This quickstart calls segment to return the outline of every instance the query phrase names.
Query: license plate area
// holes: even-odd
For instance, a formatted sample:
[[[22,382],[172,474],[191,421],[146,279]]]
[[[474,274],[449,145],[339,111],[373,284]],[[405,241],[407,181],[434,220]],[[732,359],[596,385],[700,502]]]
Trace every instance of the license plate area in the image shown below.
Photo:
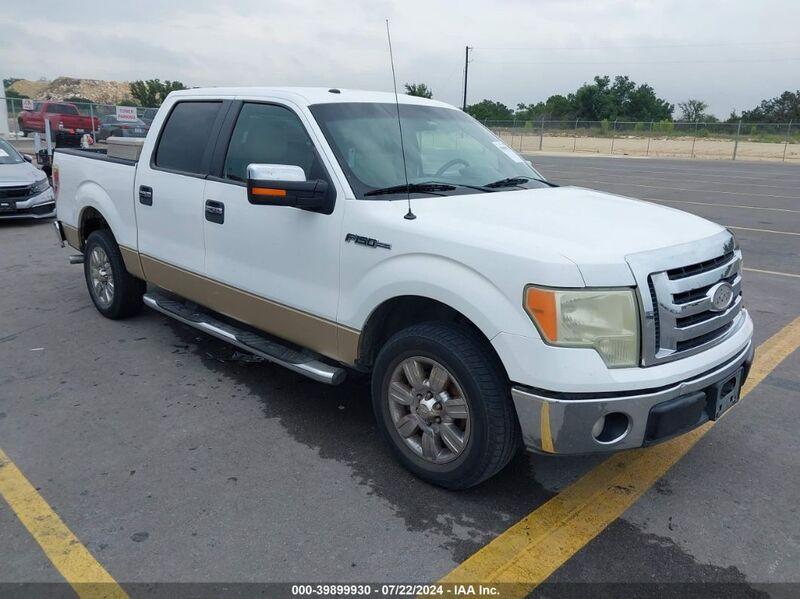
[[[729,409],[739,401],[741,384],[743,369],[739,369],[735,374],[715,384],[711,389],[711,400],[709,403],[709,416],[711,420],[717,420]]]
[[[0,199],[0,213],[15,212],[16,210],[16,201],[8,199]]]

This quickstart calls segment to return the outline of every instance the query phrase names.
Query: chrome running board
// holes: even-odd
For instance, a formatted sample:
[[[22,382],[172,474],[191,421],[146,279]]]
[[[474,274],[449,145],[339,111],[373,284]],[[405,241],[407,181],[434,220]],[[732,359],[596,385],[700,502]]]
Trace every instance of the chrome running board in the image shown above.
[[[146,305],[185,324],[231,344],[239,348],[319,382],[334,385],[340,384],[346,376],[346,369],[328,364],[320,360],[318,355],[306,350],[297,350],[283,345],[265,336],[232,325],[215,318],[212,313],[196,305],[175,299],[157,291],[150,291],[143,296],[143,300]]]

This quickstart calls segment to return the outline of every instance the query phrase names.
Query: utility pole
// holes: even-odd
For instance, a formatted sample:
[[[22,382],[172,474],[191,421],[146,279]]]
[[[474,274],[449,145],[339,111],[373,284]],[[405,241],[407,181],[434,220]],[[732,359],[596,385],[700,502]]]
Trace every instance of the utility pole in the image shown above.
[[[469,56],[470,52],[473,48],[465,45],[465,56],[464,79],[464,88],[462,110],[466,111],[467,103],[467,96],[468,74]]]

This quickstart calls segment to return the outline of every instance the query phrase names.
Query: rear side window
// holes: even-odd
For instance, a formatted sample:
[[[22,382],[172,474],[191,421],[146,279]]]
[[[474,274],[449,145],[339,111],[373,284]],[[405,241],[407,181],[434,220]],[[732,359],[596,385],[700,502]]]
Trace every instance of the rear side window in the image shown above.
[[[203,157],[209,142],[214,123],[222,105],[221,101],[179,102],[172,110],[163,128],[156,151],[154,163],[159,168],[197,174],[203,174]]]

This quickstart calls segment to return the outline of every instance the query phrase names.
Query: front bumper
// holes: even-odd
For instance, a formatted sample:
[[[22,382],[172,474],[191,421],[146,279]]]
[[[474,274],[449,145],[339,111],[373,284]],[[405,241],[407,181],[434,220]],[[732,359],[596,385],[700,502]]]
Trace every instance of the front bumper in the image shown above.
[[[706,422],[711,416],[704,408],[717,384],[729,379],[741,371],[740,384],[745,381],[755,352],[751,341],[733,358],[705,373],[670,386],[638,392],[587,394],[559,394],[518,386],[512,387],[512,394],[522,431],[524,443],[529,450],[553,454],[581,454],[613,451],[639,447],[657,442],[692,429]],[[677,422],[684,426],[665,435],[664,428],[654,425],[655,418],[667,411],[678,413]],[[604,415],[611,428],[611,435],[596,425]],[[687,413],[690,421],[684,420]]]
[[[52,187],[41,193],[17,202],[14,210],[10,212],[0,212],[0,220],[29,219],[38,219],[51,218],[56,215],[56,205]]]

